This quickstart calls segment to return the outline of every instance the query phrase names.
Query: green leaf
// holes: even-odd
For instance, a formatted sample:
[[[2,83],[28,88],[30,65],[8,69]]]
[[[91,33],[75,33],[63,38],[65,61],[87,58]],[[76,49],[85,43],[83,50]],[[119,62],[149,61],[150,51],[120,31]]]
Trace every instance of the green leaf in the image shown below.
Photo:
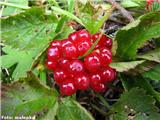
[[[155,38],[160,37],[160,12],[153,12],[146,14],[142,16],[138,19],[129,24],[118,31],[116,35],[115,40],[117,40],[118,46],[116,55],[122,59],[125,60],[135,60],[136,56],[137,48],[138,48],[146,41],[152,38]]]
[[[22,12],[23,9],[29,9],[28,4],[28,0],[19,0],[21,1],[17,0],[8,0],[4,2],[0,2],[1,5],[6,5],[2,10],[2,16],[6,16],[19,13]]]
[[[160,3],[156,1],[154,1],[152,5],[152,7],[151,11],[159,11],[160,9]]]
[[[145,60],[138,60],[140,61],[136,61],[122,62],[112,62],[109,66],[115,69],[117,70],[115,71],[122,72],[127,71],[134,68],[138,65],[143,63]]]
[[[47,114],[43,117],[42,116],[41,120],[55,120],[55,116],[56,116],[58,109],[58,105],[59,107],[58,102],[56,102],[49,110]]]
[[[152,69],[144,73],[143,72],[143,77],[149,78],[153,80],[157,80],[160,81],[160,65],[155,66],[153,69]]]
[[[58,120],[94,120],[92,116],[78,103],[72,99],[68,97],[63,99],[62,100],[59,106],[59,110],[57,116]]]
[[[48,112],[51,107],[56,103],[57,99],[57,93],[56,91],[42,85],[39,81],[33,74],[29,73],[29,76],[26,78],[19,81],[12,83],[14,84],[2,85],[2,99],[1,103],[2,113],[0,113],[4,116],[27,116],[36,116],[37,118],[37,119],[45,115],[45,112]],[[39,115],[41,116],[38,116]]]
[[[65,15],[70,18],[76,21],[82,25],[83,25],[82,21],[77,17],[73,14],[72,13],[62,9],[54,6],[50,7],[52,8],[52,10],[60,14]]]
[[[68,35],[74,31],[71,27],[68,27],[65,23],[61,28],[61,30],[60,30],[55,38],[56,39],[60,39],[58,40],[62,39],[61,40],[68,38]]]
[[[96,8],[94,4],[90,4],[92,3],[89,1],[84,5],[81,5],[83,4],[79,2],[78,6],[79,10],[77,11],[79,11],[79,15],[78,15],[81,19],[84,24],[85,28],[92,34],[97,33],[99,31],[103,24],[109,17],[111,13],[112,9],[110,9],[106,11],[103,10],[101,6],[100,8],[100,6]],[[103,16],[104,11],[105,13]]]
[[[26,12],[19,14],[15,16],[12,16],[6,19],[2,19],[2,39],[4,43],[4,44],[9,45],[13,47],[18,48],[22,50],[28,50],[34,49],[42,50],[47,44],[48,46],[49,41],[53,39],[54,37],[54,33],[57,23],[57,19],[53,14],[51,15],[45,15],[45,13],[44,9],[40,8],[32,8],[28,10],[26,10]]]
[[[75,1],[73,0],[69,0],[67,1],[68,3],[68,11],[72,13],[74,13],[74,11]]]
[[[128,120],[132,118],[132,119],[137,120],[158,120],[160,118],[160,114],[158,113],[158,109],[155,105],[155,101],[152,97],[145,94],[144,90],[136,88],[135,88],[128,91],[124,92],[121,97],[118,101],[118,102],[114,104],[112,110],[111,108],[111,113],[114,113],[111,116],[112,120]],[[142,118],[144,119],[139,119]]]
[[[160,48],[159,48],[157,49],[156,49],[147,53],[142,55],[138,55],[137,58],[140,58],[148,60],[153,61],[160,63]]]
[[[121,3],[122,6],[126,8],[135,7],[140,7],[141,5],[144,1],[145,0],[122,0]]]
[[[3,52],[7,54],[6,55],[0,56],[1,63],[1,67],[4,68],[8,68],[14,65],[15,64],[17,64],[15,69],[12,75],[12,77],[16,80],[17,80],[22,77],[26,77],[26,72],[30,70],[31,68],[32,63],[33,59],[36,55],[37,54],[36,51],[30,51],[24,52],[26,51],[20,51],[17,49],[12,48],[8,46],[7,46],[3,48]]]
[[[143,74],[143,73],[148,71],[155,67],[155,66],[159,64],[151,61],[146,61],[144,62],[143,63],[138,65],[133,69],[132,68],[129,72],[133,74],[131,75],[138,75]]]
[[[120,76],[120,78],[122,82],[122,84],[126,91],[128,91],[132,89],[133,88],[138,87],[144,89],[147,93],[148,94],[152,95],[160,104],[160,94],[154,90],[152,86],[151,85],[148,80],[139,75],[140,76],[136,76],[126,75],[121,73]]]

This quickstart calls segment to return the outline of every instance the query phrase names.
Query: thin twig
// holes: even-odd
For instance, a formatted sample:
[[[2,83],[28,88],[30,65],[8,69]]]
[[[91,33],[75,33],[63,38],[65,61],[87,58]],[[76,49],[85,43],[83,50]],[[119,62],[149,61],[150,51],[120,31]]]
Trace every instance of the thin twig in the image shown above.
[[[110,107],[109,103],[104,99],[106,98],[103,98],[100,94],[96,94],[96,95],[103,103],[105,107],[109,109]]]
[[[93,104],[92,103],[92,107],[104,116],[106,116],[106,112],[102,111],[100,108]]]
[[[110,3],[114,6],[119,10],[120,10],[120,11],[123,15],[125,17],[131,22],[135,20],[134,19],[128,11],[122,7],[114,0],[105,0]]]

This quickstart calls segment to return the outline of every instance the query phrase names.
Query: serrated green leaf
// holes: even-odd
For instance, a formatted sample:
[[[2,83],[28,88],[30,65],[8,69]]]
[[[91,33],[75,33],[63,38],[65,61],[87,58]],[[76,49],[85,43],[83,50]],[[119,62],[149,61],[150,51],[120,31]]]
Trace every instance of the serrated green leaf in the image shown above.
[[[112,120],[128,120],[132,118],[132,119],[137,120],[142,120],[138,118],[143,118],[143,120],[154,120],[158,120],[160,118],[160,114],[158,113],[158,109],[155,105],[155,100],[150,96],[146,95],[143,89],[134,88],[129,91],[127,91],[124,93],[122,95],[118,101],[118,102],[115,103],[112,108],[111,111],[113,114],[111,116]]]
[[[115,71],[122,72],[127,71],[134,68],[138,65],[143,63],[144,62],[146,61],[144,60],[140,60],[138,61],[123,62],[112,62],[109,66],[115,69],[117,70]]]
[[[3,52],[7,54],[6,55],[0,56],[1,63],[1,67],[4,68],[8,68],[14,65],[14,64],[18,64],[17,65],[12,75],[12,77],[16,80],[17,80],[22,77],[26,77],[26,72],[30,70],[31,68],[32,62],[34,57],[36,56],[37,52],[38,51],[30,51],[24,52],[26,51],[20,51],[17,49],[12,48],[8,46],[7,46],[3,48]]]
[[[56,103],[57,99],[57,92],[42,85],[34,75],[30,73],[28,77],[19,81],[15,82],[11,84],[5,85],[2,84],[2,94],[1,109],[2,111],[1,115],[6,116],[29,116],[36,116],[38,119],[46,114],[43,112],[48,112],[48,110]],[[37,115],[39,114],[40,116]]]
[[[148,80],[139,75],[140,76],[134,76],[122,74],[120,74],[120,78],[122,82],[122,84],[126,91],[128,91],[132,89],[133,88],[138,87],[143,89],[148,93],[146,94],[152,95],[160,104],[160,94],[156,91],[155,91],[151,85]]]
[[[62,99],[62,100],[59,106],[59,110],[57,116],[58,120],[94,120],[92,116],[78,103],[72,99],[68,97],[69,98],[66,98]]]
[[[143,77],[149,78],[153,80],[157,80],[160,81],[160,65],[155,66],[153,69],[152,69],[144,73],[143,72]]]
[[[50,40],[54,38],[54,33],[57,23],[57,19],[53,14],[51,15],[45,15],[45,13],[44,9],[40,8],[32,8],[28,10],[27,10],[24,12],[15,16],[12,16],[6,19],[2,19],[1,23],[2,27],[2,32],[1,36],[4,44],[9,45],[13,47],[18,48],[22,50],[33,50],[37,49],[41,50],[48,44]]]
[[[153,61],[160,63],[160,48],[159,48],[157,49],[156,49],[147,53],[142,55],[138,55],[137,58],[140,58],[148,60]]]
[[[134,60],[136,57],[137,48],[138,48],[146,41],[152,38],[155,38],[160,37],[160,12],[153,12],[146,14],[142,16],[138,19],[129,24],[118,31],[116,35],[115,40],[117,40],[118,46],[116,56],[117,56],[124,60]]]

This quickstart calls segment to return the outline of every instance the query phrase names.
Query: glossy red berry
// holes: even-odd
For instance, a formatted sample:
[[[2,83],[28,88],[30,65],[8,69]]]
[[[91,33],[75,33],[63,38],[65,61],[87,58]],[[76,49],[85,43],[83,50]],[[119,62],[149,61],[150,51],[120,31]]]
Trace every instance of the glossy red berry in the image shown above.
[[[69,46],[73,44],[70,40],[66,39],[65,39],[61,42],[62,48],[63,48],[67,46]]]
[[[71,58],[77,58],[78,57],[78,53],[77,49],[73,43],[69,45],[67,45],[64,47],[63,48],[62,52],[63,50],[63,54],[65,57],[70,59]]]
[[[55,40],[51,42],[50,45],[52,47],[58,47],[60,50],[62,46],[61,45],[61,41],[57,40]]]
[[[93,35],[92,36],[92,42],[94,42],[99,38],[100,34],[101,33],[97,33]]]
[[[90,77],[90,85],[93,86],[100,83],[103,83],[101,76],[99,73],[93,73],[95,74],[91,74]]]
[[[67,72],[65,70],[61,69],[59,69],[57,68],[54,72],[54,80],[55,80],[57,84],[62,84],[67,77],[69,76]]]
[[[61,68],[66,70],[67,68],[68,70],[69,65],[69,61],[70,63],[69,59],[68,59],[65,57],[61,57],[58,61],[58,66]]]
[[[77,36],[78,37],[77,31],[74,32],[70,34],[69,33],[68,40],[75,44],[78,42]]]
[[[110,50],[104,47],[102,48],[100,48],[100,52],[101,64],[105,66],[110,64],[112,61],[112,54]]]
[[[83,29],[84,30],[80,30],[76,33],[78,34],[78,39],[77,37],[78,41],[78,42],[85,41],[83,40],[90,41],[91,41],[91,36],[89,32]]]
[[[46,60],[45,64],[47,68],[47,69],[51,70],[55,70],[57,66],[57,62],[55,61]]]
[[[106,36],[107,35],[102,35],[102,37],[99,43],[100,45],[108,48],[109,49],[113,48],[112,47],[112,39]]]
[[[95,33],[97,34],[92,35],[92,41],[93,43],[97,41],[96,40],[100,37],[100,33]],[[100,39],[98,43],[95,47],[95,49],[97,49],[101,47],[100,43],[99,45]]]
[[[100,41],[99,41],[97,46],[96,47],[98,48],[103,47],[107,47],[109,49],[113,48],[112,47],[112,39],[103,34],[100,39]],[[94,42],[100,37],[101,33],[97,33],[93,35],[92,38],[93,42]]]
[[[91,41],[83,40],[85,41],[78,42],[77,45],[78,54],[81,56],[82,56],[88,51],[91,46],[92,46]]]
[[[89,80],[89,75],[85,74],[79,74],[75,76],[74,81],[76,88],[80,90],[85,90],[89,88],[89,84],[90,78]]]
[[[101,72],[101,76],[102,78],[104,83],[112,82],[116,77],[116,71],[113,69],[109,67],[104,67]]]
[[[61,56],[61,50],[57,48],[59,47],[50,47],[48,50],[47,54],[48,58],[48,59],[52,61],[52,60],[56,60],[60,58]]]
[[[76,86],[75,88],[74,84],[72,80],[68,80],[64,81],[61,85],[60,83],[60,90],[63,95],[71,96],[72,94],[76,93]]]
[[[95,52],[92,53],[85,58],[84,59],[84,63],[87,70],[91,72],[97,72],[99,69],[101,65],[101,62],[99,54]]]
[[[80,60],[76,59],[71,61],[70,60],[69,68],[68,69],[69,73],[74,74],[80,74],[84,72],[85,70],[83,62]]]
[[[105,92],[107,88],[106,87],[103,83],[97,83],[99,84],[92,85],[92,89],[96,92]]]

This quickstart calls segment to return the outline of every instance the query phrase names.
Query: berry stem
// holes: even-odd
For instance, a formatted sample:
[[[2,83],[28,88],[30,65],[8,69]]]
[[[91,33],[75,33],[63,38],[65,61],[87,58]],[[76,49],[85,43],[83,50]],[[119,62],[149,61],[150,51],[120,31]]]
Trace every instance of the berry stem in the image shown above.
[[[82,56],[78,57],[78,59],[81,59],[89,55],[94,49],[100,40],[102,36],[104,33],[105,32],[101,32],[99,37],[93,44],[86,53]]]

